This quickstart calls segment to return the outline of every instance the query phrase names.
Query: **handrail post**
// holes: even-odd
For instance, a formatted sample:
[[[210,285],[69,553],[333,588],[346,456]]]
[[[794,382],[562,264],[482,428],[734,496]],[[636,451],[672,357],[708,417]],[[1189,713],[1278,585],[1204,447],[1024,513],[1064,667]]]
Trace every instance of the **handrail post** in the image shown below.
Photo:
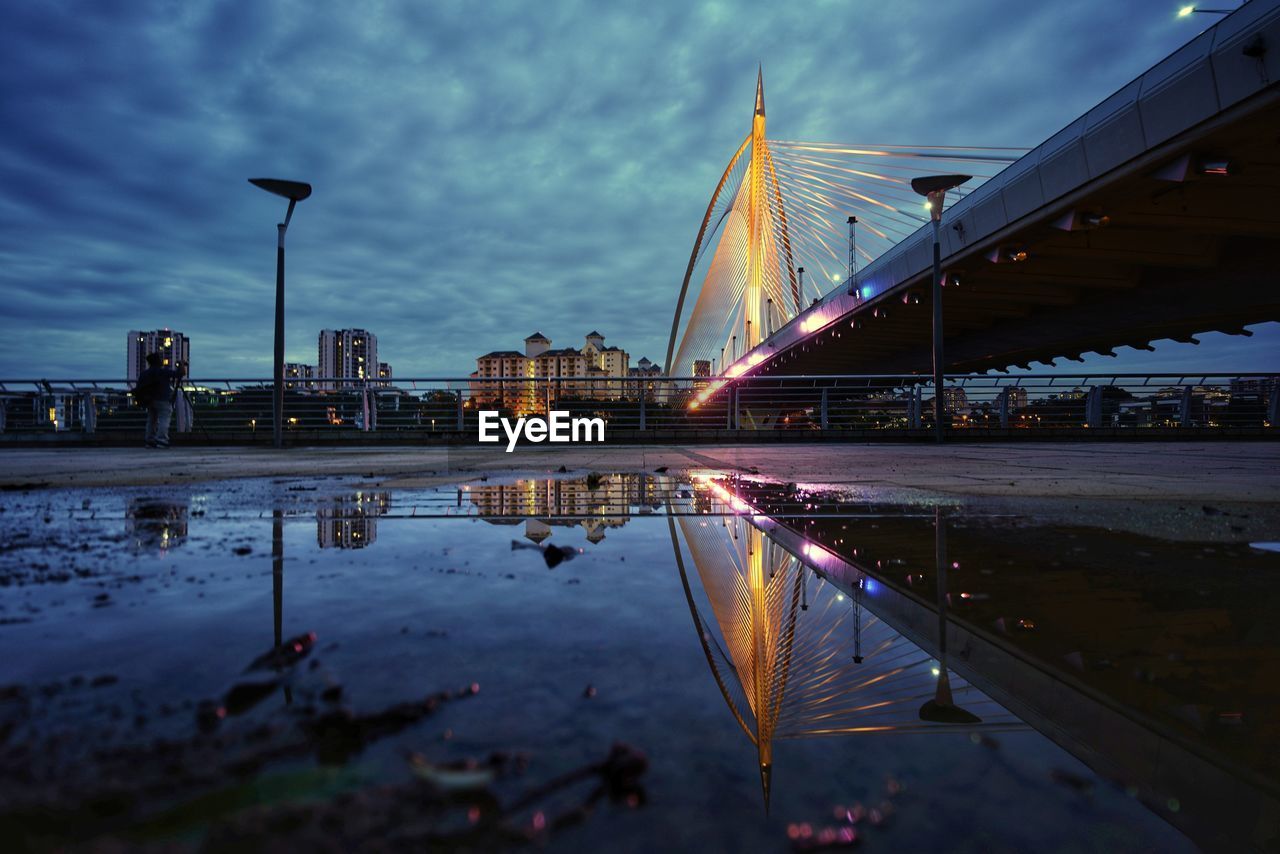
[[[1102,426],[1102,415],[1103,411],[1102,402],[1102,396],[1103,386],[1091,386],[1087,394],[1086,403],[1086,424],[1091,428],[1096,428]]]
[[[640,391],[638,429],[642,431],[647,429],[646,418],[646,402],[647,398],[643,386]]]
[[[458,433],[462,433],[465,429],[464,418],[464,399],[461,387],[456,394],[456,429]]]
[[[999,400],[999,421],[1001,429],[1008,429],[1009,423],[1009,411],[1010,389],[1007,387],[1001,390]]]
[[[829,428],[828,411],[828,387],[824,385],[821,391],[820,418],[820,426],[821,430],[825,431]]]
[[[1179,427],[1188,429],[1191,425],[1192,386],[1188,385],[1183,387],[1181,397]]]
[[[91,434],[96,432],[96,408],[94,398],[91,392],[83,392],[81,398],[82,411],[81,416],[82,432],[86,434]]]

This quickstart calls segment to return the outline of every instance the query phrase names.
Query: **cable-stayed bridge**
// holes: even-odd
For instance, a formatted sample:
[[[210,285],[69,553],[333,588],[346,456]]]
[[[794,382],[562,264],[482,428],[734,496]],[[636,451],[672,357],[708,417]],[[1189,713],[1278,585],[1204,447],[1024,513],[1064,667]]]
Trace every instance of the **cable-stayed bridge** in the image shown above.
[[[924,199],[911,193],[910,178],[942,172],[974,176],[949,196],[940,229],[947,371],[1003,369],[1094,352],[1112,356],[1119,345],[1148,349],[1157,338],[1194,342],[1196,332],[1246,333],[1248,324],[1280,319],[1275,259],[1280,250],[1280,86],[1280,0],[1252,0],[1032,150],[786,142],[767,137],[763,77],[759,78],[751,131],[732,155],[700,225],[676,306],[666,365],[668,375],[721,377],[704,389],[702,400],[739,376],[870,373],[926,374],[931,368],[932,270],[933,235]]]

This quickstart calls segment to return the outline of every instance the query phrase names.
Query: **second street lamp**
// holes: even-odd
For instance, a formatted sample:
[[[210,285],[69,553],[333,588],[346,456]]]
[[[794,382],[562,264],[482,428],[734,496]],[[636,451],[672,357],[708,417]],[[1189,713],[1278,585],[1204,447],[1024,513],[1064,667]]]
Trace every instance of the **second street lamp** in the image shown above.
[[[283,380],[284,358],[284,251],[286,231],[297,202],[308,198],[312,192],[312,185],[302,182],[265,178],[250,178],[249,182],[266,191],[288,199],[289,203],[285,219],[278,227],[274,346],[273,427],[273,443],[276,448],[283,448]]]
[[[946,192],[970,180],[972,176],[956,174],[915,177],[911,182],[912,190],[926,198],[933,226],[933,281],[931,290],[933,303],[933,369],[935,388],[934,414],[935,418],[935,440],[943,442],[944,430],[943,374],[944,370],[942,298],[941,289],[940,238],[940,227]]]

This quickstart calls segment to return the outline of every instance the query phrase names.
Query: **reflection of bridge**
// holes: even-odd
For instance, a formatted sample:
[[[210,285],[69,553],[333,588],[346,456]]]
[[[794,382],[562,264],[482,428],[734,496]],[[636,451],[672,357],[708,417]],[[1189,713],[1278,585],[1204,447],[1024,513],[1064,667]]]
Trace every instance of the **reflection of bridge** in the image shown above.
[[[1158,610],[1122,585],[1100,579],[1078,591],[1086,579],[1037,564],[1031,572],[1013,573],[1005,566],[1010,553],[997,545],[1010,529],[998,528],[984,536],[970,525],[954,526],[941,538],[936,518],[895,508],[866,508],[825,518],[804,489],[744,481],[730,489],[716,483],[723,511],[738,514],[738,524],[756,528],[767,553],[790,555],[808,565],[811,575],[848,597],[861,595],[864,620],[871,615],[927,652],[938,651],[961,677],[1109,779],[1126,787],[1153,810],[1208,850],[1270,850],[1274,847],[1280,792],[1275,779],[1271,701],[1263,682],[1275,656],[1258,648],[1245,663],[1228,651],[1242,626],[1221,627],[1227,642],[1206,632],[1206,621],[1216,618],[1197,603],[1172,611],[1173,590],[1161,590],[1145,598],[1163,605]],[[1233,709],[1248,705],[1249,741],[1190,723],[1186,712],[1196,707],[1208,715],[1223,696]],[[1154,685],[1110,668],[1126,668],[1143,655],[1125,651],[1134,646],[1188,663]],[[1008,573],[1004,589],[991,586],[996,611],[982,607],[987,594],[970,586],[998,565],[995,578]],[[1037,612],[1036,620],[991,619],[991,614],[1020,604]],[[965,588],[946,580],[965,561]],[[1054,549],[1040,536],[1036,538],[1038,554]],[[1011,587],[1022,590],[1021,599],[998,595]],[[1133,558],[1121,552],[1115,561],[1124,566]],[[1099,558],[1094,554],[1085,562],[1096,570]],[[1062,655],[1063,644],[1077,652]]]
[[[862,573],[843,589],[809,567],[813,556],[787,550],[768,534],[762,516],[668,516],[673,547],[688,603],[710,670],[735,720],[756,749],[766,809],[770,798],[774,740],[878,733],[1007,728],[1019,725],[1014,717],[963,681],[952,682],[944,650],[935,656],[901,635],[863,605],[875,582]],[[702,494],[694,504],[717,514],[742,511],[737,499],[712,480],[696,486]],[[702,614],[686,569],[680,540],[685,542],[715,625]]]
[[[948,370],[984,370],[1097,352],[1110,356],[1118,345],[1146,348],[1157,338],[1193,341],[1193,333],[1215,330],[1247,334],[1244,325],[1280,318],[1280,299],[1274,286],[1274,256],[1280,248],[1280,164],[1273,151],[1279,128],[1280,0],[1252,0],[956,202],[946,213],[942,237]],[[905,187],[913,172],[979,171],[981,163],[1001,163],[1001,153],[977,149],[935,150],[777,142],[766,139],[762,90],[758,90],[752,134],[740,146],[713,195],[695,245],[673,323],[666,373],[676,375],[782,375],[862,372],[923,373],[930,369],[932,235],[926,226],[902,228],[925,218]],[[820,278],[839,285],[811,304],[805,288]],[[847,251],[840,231],[847,214],[857,219]],[[695,304],[685,317],[686,290]]]

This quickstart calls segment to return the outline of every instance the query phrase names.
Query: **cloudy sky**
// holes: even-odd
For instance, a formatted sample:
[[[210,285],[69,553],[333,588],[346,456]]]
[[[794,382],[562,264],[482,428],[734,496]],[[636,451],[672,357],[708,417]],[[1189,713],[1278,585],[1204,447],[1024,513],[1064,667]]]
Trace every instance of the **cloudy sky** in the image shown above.
[[[750,126],[757,62],[764,66],[770,133],[780,138],[847,142],[1034,146],[1184,42],[1213,18],[1176,19],[1176,3],[1163,0],[804,2],[558,2],[208,2],[204,0],[21,0],[6,4],[0,51],[0,377],[116,377],[123,374],[125,332],[167,326],[190,334],[196,376],[244,377],[270,374],[275,228],[285,205],[244,180],[259,175],[310,180],[316,194],[300,206],[289,232],[287,359],[315,363],[317,330],[351,325],[370,329],[399,376],[465,375],[484,350],[516,347],[534,329],[575,347],[592,328],[638,357],[662,357],[673,305],[699,219],[724,163]],[[1248,341],[1210,334],[1201,348],[1168,344],[1150,356],[1096,361],[1107,369],[1253,368],[1280,350],[1273,324]]]

